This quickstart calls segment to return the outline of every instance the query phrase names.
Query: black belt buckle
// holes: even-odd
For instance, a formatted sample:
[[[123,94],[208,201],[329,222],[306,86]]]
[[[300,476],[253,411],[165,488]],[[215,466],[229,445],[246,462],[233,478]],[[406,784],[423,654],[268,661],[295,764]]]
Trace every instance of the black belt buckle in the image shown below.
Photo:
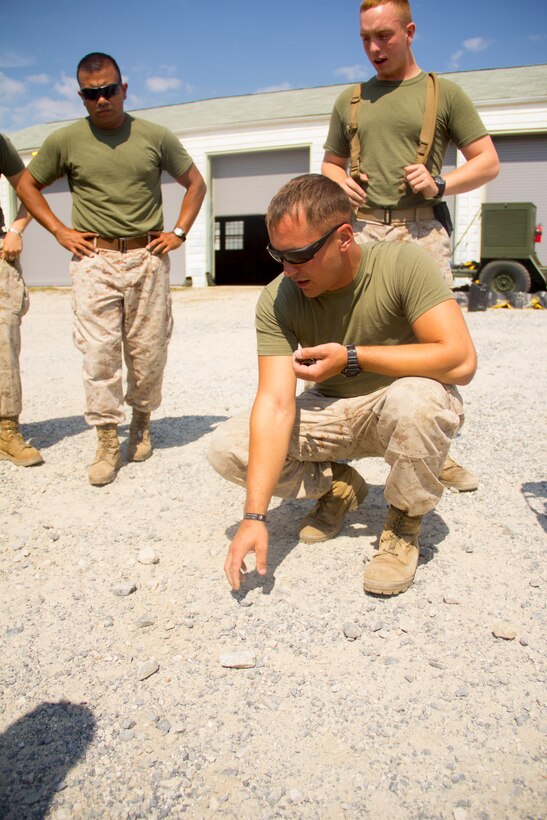
[[[390,225],[392,224],[392,220],[391,209],[384,209],[384,217],[383,224],[386,225]]]
[[[118,251],[122,253],[125,253],[127,249],[126,246],[126,239],[127,238],[123,237],[118,239]]]

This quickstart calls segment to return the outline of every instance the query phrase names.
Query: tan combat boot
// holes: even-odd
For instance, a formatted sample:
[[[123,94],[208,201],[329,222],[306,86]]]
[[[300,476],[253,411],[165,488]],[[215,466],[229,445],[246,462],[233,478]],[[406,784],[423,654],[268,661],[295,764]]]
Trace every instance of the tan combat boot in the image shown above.
[[[26,467],[41,464],[44,460],[39,450],[32,446],[29,442],[25,441],[20,431],[17,417],[4,417],[0,419],[0,460],[8,460],[18,466]]]
[[[470,471],[460,465],[448,454],[446,458],[438,480],[445,486],[456,490],[460,492],[465,492],[477,490],[479,482],[477,477]]]
[[[333,481],[331,487],[318,501],[313,510],[302,520],[299,535],[300,540],[306,543],[316,543],[331,539],[342,529],[347,513],[356,510],[368,493],[368,488],[365,481],[356,470],[345,464],[332,462]]]
[[[89,482],[95,486],[102,486],[110,483],[114,480],[121,465],[121,458],[116,425],[114,423],[97,427],[98,446],[94,462],[89,466],[88,471]]]
[[[385,595],[393,595],[406,591],[412,583],[415,575],[419,556],[419,549],[418,538],[422,516],[410,516],[395,507],[391,506],[387,514],[378,550],[366,567],[364,575],[364,589],[368,592]]]
[[[151,457],[153,451],[152,446],[150,430],[150,413],[146,413],[134,408],[130,427],[127,451],[127,461],[141,462],[146,460]]]

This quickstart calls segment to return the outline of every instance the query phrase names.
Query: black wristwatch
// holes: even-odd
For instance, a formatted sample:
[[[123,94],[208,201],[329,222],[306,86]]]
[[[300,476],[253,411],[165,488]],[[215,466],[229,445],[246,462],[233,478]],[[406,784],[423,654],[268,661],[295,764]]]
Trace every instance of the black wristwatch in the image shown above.
[[[437,186],[437,192],[436,197],[443,197],[445,192],[446,186],[446,180],[441,176],[437,176],[433,179]]]
[[[362,372],[359,366],[355,345],[351,344],[350,345],[346,345],[348,361],[347,366],[340,372],[346,377],[353,377],[358,375]]]

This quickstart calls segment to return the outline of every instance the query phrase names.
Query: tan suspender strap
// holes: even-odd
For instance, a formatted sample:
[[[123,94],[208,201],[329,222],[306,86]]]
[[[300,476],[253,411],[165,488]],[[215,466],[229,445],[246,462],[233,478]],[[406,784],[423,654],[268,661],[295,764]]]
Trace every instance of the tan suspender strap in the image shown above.
[[[361,83],[357,83],[354,87],[350,105],[350,116],[347,128],[350,144],[350,176],[358,180],[360,172],[360,155],[361,149],[358,131],[358,114],[361,97]]]
[[[434,72],[430,72],[428,75],[424,116],[415,163],[418,164],[425,164],[429,156],[434,139],[438,102],[439,88],[438,77]]]

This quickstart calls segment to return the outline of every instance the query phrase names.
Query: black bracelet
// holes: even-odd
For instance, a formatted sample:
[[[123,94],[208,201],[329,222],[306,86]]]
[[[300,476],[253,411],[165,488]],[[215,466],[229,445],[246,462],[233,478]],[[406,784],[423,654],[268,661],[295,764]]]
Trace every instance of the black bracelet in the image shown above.
[[[244,513],[243,518],[244,519],[255,520],[259,521],[264,522],[267,520],[266,515],[253,513]]]

